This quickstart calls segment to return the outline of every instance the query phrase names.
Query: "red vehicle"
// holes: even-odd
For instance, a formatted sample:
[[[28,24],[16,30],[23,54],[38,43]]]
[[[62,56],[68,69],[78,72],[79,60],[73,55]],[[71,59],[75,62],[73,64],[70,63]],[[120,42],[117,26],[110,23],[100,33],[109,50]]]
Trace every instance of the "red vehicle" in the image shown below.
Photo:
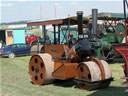
[[[37,37],[33,34],[30,35],[29,33],[28,35],[26,35],[25,39],[26,43],[31,45],[32,47],[33,43],[37,42]]]
[[[31,35],[27,35],[25,38],[26,43],[31,43],[33,41],[37,40],[37,37],[33,34]]]
[[[39,43],[43,44],[43,41],[41,37],[39,36],[37,36],[33,34],[27,34],[25,38],[26,43],[30,45],[30,46],[37,45],[37,43]]]

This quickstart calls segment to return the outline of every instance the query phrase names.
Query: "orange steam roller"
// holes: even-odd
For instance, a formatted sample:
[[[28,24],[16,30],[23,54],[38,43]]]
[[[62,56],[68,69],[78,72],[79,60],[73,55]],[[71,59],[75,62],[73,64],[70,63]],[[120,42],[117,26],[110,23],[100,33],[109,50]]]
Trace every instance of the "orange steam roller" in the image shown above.
[[[29,74],[33,83],[37,85],[42,85],[51,83],[56,79],[62,80],[73,79],[77,82],[78,86],[82,89],[91,90],[95,89],[108,87],[113,79],[112,76],[112,74],[109,66],[107,62],[103,60],[101,60],[94,56],[94,54],[96,47],[85,38],[83,38],[88,36],[84,36],[83,31],[83,23],[82,19],[83,17],[83,13],[84,12],[80,11],[78,13],[77,11],[78,29],[79,35],[79,39],[70,49],[69,46],[67,44],[61,45],[57,44],[45,45],[43,47],[43,53],[39,54],[36,54],[31,57],[29,64]],[[97,10],[93,8],[94,16],[97,15]],[[92,21],[95,22],[96,20]]]

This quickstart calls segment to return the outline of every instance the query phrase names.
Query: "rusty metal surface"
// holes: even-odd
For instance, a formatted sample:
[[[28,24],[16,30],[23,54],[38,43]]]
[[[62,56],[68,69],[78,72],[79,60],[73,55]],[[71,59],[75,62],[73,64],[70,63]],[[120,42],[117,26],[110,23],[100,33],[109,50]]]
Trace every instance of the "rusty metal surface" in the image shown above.
[[[54,66],[54,70],[56,70],[63,65],[63,63],[59,61],[56,61]]]
[[[43,25],[56,24],[63,24],[65,22],[61,19],[57,20],[53,20],[43,21],[39,21],[27,23],[27,26],[38,26]]]
[[[76,75],[76,69],[78,65],[78,63],[70,63],[66,62],[68,63],[64,62],[59,62],[62,63],[61,66],[60,66],[53,72],[52,76],[57,79],[64,80],[74,78]],[[57,64],[61,65],[59,63],[54,63]],[[56,65],[56,66],[57,66],[58,65]]]
[[[79,59],[79,57],[76,53],[75,51],[75,47],[72,47],[69,51],[67,55],[69,59]]]
[[[99,67],[101,72],[101,76],[102,80],[105,80],[105,72],[104,67],[101,61],[99,61],[101,60],[95,57],[90,57],[89,59],[90,61],[94,61]]]
[[[78,65],[76,77],[75,78],[79,80],[85,80],[91,82],[95,82],[108,79],[111,78],[111,73],[109,69],[111,68],[108,67],[109,68],[104,68],[108,66],[106,66],[106,63],[108,65],[108,63],[105,62],[101,60],[101,61],[98,60],[94,58],[90,58],[92,59],[89,61],[83,62]],[[99,83],[100,84],[96,83],[92,84],[80,82],[79,81],[77,82],[79,87],[82,89],[91,90],[99,88],[103,88],[108,87],[111,81]],[[99,61],[101,65],[102,63],[102,67],[106,70],[103,71],[107,73],[105,74],[104,75],[103,77],[102,74],[103,76],[101,69],[100,70],[99,64],[96,63],[99,63]],[[104,77],[105,75],[107,76],[105,77]],[[105,64],[103,64],[104,62]]]
[[[52,75],[51,75],[54,70],[54,62],[52,61],[52,57],[48,54],[44,53],[46,54],[43,54],[33,55],[30,60],[29,65],[29,74],[33,83],[37,85],[40,85],[50,83],[54,80],[53,79]]]
[[[45,53],[49,53],[53,58],[55,60],[62,58],[65,56],[66,50],[68,48],[64,48],[69,46],[67,45],[45,45],[44,47]]]
[[[126,63],[125,64],[124,66],[123,64],[123,68],[125,72],[125,76],[128,77],[128,46],[114,46],[114,48],[120,55],[121,53],[121,55],[125,60]],[[128,79],[126,79],[127,80],[128,82]]]
[[[80,64],[78,68],[77,67],[77,71],[76,78],[80,79],[84,79],[88,81],[91,81],[91,74],[89,68],[84,64]],[[86,85],[86,84],[78,82],[78,85],[81,89],[85,89],[87,90],[91,87]]]
[[[105,75],[105,79],[113,78],[112,77],[112,73],[111,69],[109,65],[106,61],[102,60],[100,60],[104,68]]]

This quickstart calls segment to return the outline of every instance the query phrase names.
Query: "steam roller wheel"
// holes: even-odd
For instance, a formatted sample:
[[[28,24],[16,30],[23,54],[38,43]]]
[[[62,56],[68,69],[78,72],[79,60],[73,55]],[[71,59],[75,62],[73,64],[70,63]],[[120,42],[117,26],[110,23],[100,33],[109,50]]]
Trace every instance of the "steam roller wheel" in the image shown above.
[[[53,80],[52,73],[54,70],[54,63],[52,59],[52,56],[46,53],[43,54],[33,55],[30,60],[29,65],[29,74],[33,83],[37,85],[48,84],[48,83],[52,83]]]
[[[99,60],[98,58],[91,58],[90,61],[80,63],[80,65],[79,65],[77,70],[77,74],[76,78],[80,80],[84,80],[86,81],[93,82],[92,84],[85,82],[79,82],[79,81],[77,82],[79,87],[82,89],[91,90],[102,88],[108,87],[110,83],[110,80],[109,82],[101,83],[97,83],[95,82],[111,78],[112,74],[109,66],[107,62],[103,60]],[[100,65],[102,69],[99,68]],[[100,64],[97,64],[98,63]]]

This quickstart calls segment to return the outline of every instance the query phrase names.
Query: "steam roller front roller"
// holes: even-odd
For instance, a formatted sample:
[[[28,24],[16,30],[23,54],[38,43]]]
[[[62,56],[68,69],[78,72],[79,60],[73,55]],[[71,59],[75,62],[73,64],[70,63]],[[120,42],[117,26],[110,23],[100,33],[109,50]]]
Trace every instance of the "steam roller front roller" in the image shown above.
[[[103,88],[108,87],[113,79],[112,77],[112,73],[109,66],[107,62],[103,60],[99,60],[98,58],[92,57],[89,61],[80,63],[80,64],[77,69],[77,73],[75,81],[77,81],[78,85],[81,89],[92,90]]]
[[[54,71],[54,63],[52,59],[52,56],[46,53],[43,54],[33,55],[30,60],[29,65],[29,72],[32,82],[37,85],[41,85],[51,83],[53,82],[52,72]]]

